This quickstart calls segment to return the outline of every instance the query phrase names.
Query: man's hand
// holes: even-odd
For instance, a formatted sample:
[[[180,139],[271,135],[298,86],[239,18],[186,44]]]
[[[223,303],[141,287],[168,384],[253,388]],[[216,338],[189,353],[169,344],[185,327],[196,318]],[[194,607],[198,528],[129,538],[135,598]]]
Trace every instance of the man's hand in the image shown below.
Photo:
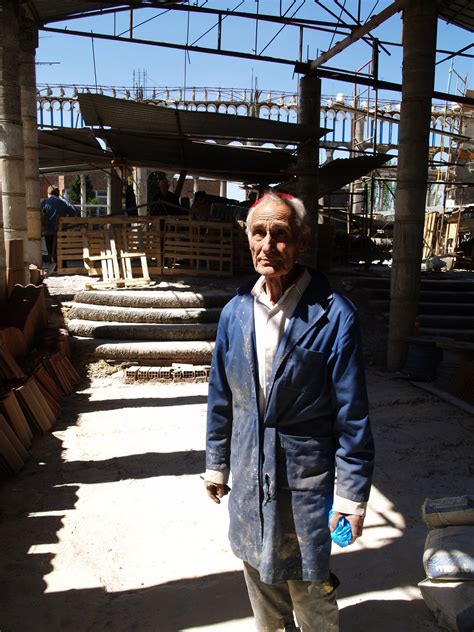
[[[215,503],[220,504],[220,499],[229,493],[230,489],[228,485],[215,483],[205,480],[204,479],[204,484],[208,495]]]
[[[355,542],[355,540],[361,536],[363,532],[364,516],[360,516],[351,514],[342,514],[334,510],[330,522],[330,532],[334,531],[340,518],[343,516],[348,520],[351,525],[352,537],[351,544]]]

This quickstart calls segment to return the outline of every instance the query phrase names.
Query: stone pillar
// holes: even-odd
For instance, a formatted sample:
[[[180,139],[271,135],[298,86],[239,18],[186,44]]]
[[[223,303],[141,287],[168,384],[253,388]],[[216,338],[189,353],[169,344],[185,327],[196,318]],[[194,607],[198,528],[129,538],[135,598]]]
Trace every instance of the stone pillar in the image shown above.
[[[2,200],[2,183],[0,178],[0,306],[3,305],[7,297],[7,286],[6,263],[6,255],[4,237],[3,217]]]
[[[352,150],[351,155],[354,157],[361,156],[358,152],[363,150],[365,119],[365,114],[357,109],[359,109],[359,103],[356,101],[355,106],[356,110],[353,114]],[[351,189],[352,195],[352,212],[356,215],[362,215],[365,211],[365,185],[363,180],[357,180],[352,183]]]
[[[436,3],[431,0],[412,0],[405,8],[403,16],[403,52],[402,97],[399,130],[399,144],[397,178],[397,192],[395,204],[395,216],[388,347],[388,369],[399,370],[404,364],[407,347],[407,337],[414,333],[418,306],[428,168],[429,133],[431,112],[431,104],[434,81],[437,17]]]
[[[147,208],[148,198],[147,186],[148,178],[148,169],[144,167],[134,167],[134,187],[136,200],[138,208],[138,216],[146,216],[148,213],[148,206]]]
[[[199,192],[199,178],[198,176],[194,176],[193,179],[193,193],[196,193],[198,190]]]
[[[315,138],[301,145],[298,150],[297,163],[297,168],[311,173],[298,176],[297,194],[303,201],[310,217],[311,231],[311,237],[310,246],[304,256],[304,262],[315,267],[317,263],[317,237],[318,215],[318,179],[317,175],[319,146],[320,108],[321,82],[319,78],[306,75],[301,77],[299,85],[299,99],[298,122],[315,128]]]
[[[42,267],[41,234],[40,184],[39,177],[38,141],[36,98],[36,86],[35,55],[38,44],[38,31],[33,25],[24,23],[21,30],[20,45],[20,75],[21,97],[21,111],[23,127],[25,182],[25,191],[28,241],[26,247],[26,261]]]
[[[0,7],[0,172],[2,180],[2,192],[4,235],[5,242],[13,240],[23,240],[26,252],[27,228],[27,221],[25,199],[23,132],[21,113],[21,94],[18,80],[19,58],[19,6],[16,0],[2,0]],[[27,265],[25,265],[25,282],[27,279]],[[11,262],[7,260],[7,267],[12,268]]]
[[[227,197],[227,182],[225,181],[220,181],[220,191],[219,195],[222,197]]]

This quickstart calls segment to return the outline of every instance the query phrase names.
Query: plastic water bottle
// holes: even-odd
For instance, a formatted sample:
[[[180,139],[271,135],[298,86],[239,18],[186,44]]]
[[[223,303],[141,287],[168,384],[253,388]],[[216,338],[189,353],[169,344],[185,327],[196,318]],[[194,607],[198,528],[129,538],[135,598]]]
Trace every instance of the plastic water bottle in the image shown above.
[[[331,537],[332,541],[340,547],[343,548],[347,546],[351,543],[352,537],[352,531],[350,523],[345,516],[341,516],[338,521],[337,525],[334,531],[331,532]],[[333,510],[330,510],[329,515],[329,523],[333,514]]]

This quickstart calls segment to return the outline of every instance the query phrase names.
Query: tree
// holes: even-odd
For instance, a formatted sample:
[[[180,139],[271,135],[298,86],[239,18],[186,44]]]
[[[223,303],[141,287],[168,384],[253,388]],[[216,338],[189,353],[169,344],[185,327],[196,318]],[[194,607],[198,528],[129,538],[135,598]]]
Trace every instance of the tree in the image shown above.
[[[74,204],[80,204],[81,200],[81,179],[80,175],[75,175],[68,187],[68,197],[70,202]],[[86,203],[93,203],[96,201],[95,194],[90,178],[86,174],[85,178],[86,186]]]

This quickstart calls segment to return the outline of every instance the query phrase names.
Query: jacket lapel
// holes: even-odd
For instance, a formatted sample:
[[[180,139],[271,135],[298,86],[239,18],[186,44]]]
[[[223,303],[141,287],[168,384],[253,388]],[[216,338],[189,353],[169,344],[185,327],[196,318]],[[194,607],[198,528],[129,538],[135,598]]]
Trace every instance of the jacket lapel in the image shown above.
[[[300,299],[280,342],[274,361],[272,371],[269,380],[267,395],[267,405],[272,393],[274,381],[279,368],[294,346],[308,331],[316,326],[325,315],[331,299],[331,290],[326,278],[314,271],[310,270],[312,277],[311,281]]]
[[[252,381],[254,389],[254,395],[257,399],[258,385],[258,381],[257,372],[255,330],[253,304],[254,299],[252,293],[244,293],[239,296],[240,302],[237,317],[242,333],[245,347],[251,351],[242,355],[248,360],[249,365],[249,369],[252,375]]]

